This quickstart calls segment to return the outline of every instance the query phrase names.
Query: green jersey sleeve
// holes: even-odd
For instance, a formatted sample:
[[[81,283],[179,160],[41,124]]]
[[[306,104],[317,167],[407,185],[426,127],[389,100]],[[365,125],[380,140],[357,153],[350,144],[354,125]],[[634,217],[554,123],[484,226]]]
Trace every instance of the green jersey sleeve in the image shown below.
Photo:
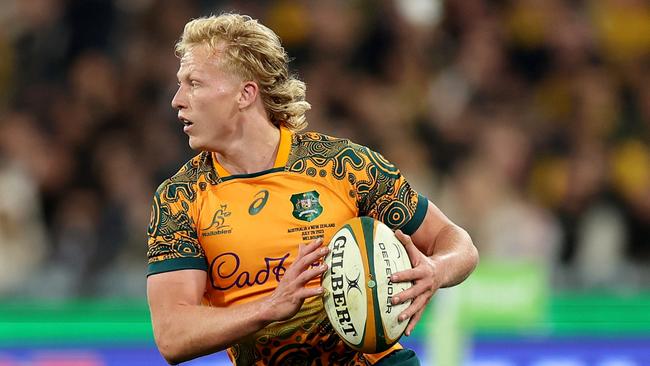
[[[148,275],[184,269],[193,269],[208,270],[204,252],[199,242],[196,227],[196,222],[192,205],[196,202],[196,194],[191,182],[170,180],[164,182],[157,190],[153,199],[150,222],[148,229]]]
[[[352,145],[364,162],[364,166],[357,174],[354,184],[356,190],[357,204],[361,216],[369,216],[381,221],[394,230],[401,229],[406,235],[412,235],[419,227],[423,220],[427,210],[428,199],[415,191],[396,167],[380,154],[366,147],[359,145]]]

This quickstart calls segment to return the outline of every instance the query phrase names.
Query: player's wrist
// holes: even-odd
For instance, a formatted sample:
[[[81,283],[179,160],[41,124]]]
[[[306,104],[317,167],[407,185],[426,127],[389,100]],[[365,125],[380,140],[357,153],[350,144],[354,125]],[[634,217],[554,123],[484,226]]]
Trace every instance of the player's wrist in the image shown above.
[[[256,313],[256,321],[262,328],[278,320],[276,315],[274,313],[273,309],[274,309],[272,296],[262,298],[262,301],[258,305],[258,310]]]

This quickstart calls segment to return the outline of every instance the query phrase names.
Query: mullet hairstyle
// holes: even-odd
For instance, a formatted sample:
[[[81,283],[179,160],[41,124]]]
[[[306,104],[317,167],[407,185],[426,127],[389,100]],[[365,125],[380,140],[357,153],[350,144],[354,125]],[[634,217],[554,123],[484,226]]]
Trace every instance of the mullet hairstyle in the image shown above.
[[[312,106],[305,100],[306,84],[288,73],[288,56],[282,46],[279,38],[272,30],[246,15],[225,13],[220,15],[194,19],[186,24],[180,40],[176,43],[175,50],[177,56],[182,57],[189,48],[195,45],[206,44],[215,52],[221,49],[223,57],[221,64],[228,71],[232,72],[246,80],[251,80],[258,83],[263,104],[271,121],[278,127],[282,125],[294,131],[302,130],[307,125],[305,114]]]

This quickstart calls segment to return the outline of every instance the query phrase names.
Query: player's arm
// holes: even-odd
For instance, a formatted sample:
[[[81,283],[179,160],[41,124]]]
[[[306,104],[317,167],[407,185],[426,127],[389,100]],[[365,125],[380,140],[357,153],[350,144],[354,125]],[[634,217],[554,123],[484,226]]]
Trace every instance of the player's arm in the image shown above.
[[[226,307],[210,307],[201,305],[207,279],[207,272],[200,270],[182,270],[152,275],[147,278],[147,293],[156,344],[164,358],[171,364],[175,364],[205,355],[223,350],[232,345],[242,338],[254,333],[272,322],[288,319],[297,313],[306,298],[322,294],[322,287],[310,288],[305,287],[310,280],[322,274],[326,269],[324,264],[318,267],[311,267],[312,263],[319,261],[327,254],[327,248],[321,246],[323,240],[315,240],[301,247],[297,259],[287,270],[272,295],[254,302]]]
[[[410,257],[413,269],[396,273],[392,278],[393,282],[413,281],[414,285],[393,298],[393,303],[397,304],[412,299],[412,303],[400,316],[400,320],[411,318],[404,334],[409,335],[419,320],[427,304],[435,292],[440,288],[452,286],[460,283],[469,276],[478,263],[478,252],[467,232],[447,218],[434,204],[429,201],[425,217],[417,230],[410,237],[398,230],[396,235],[404,245]]]

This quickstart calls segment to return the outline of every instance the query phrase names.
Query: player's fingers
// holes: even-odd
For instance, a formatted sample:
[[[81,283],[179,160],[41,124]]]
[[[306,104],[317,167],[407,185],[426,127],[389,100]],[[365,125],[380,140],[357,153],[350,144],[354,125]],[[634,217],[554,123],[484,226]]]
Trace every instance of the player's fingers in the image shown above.
[[[319,261],[326,256],[329,251],[329,247],[321,247],[309,253],[298,259],[295,263],[300,269],[301,271],[310,266],[314,263]]]
[[[298,286],[303,286],[312,279],[317,277],[321,275],[327,270],[327,265],[323,263],[319,266],[310,268],[304,271],[298,275],[296,280]]]
[[[402,322],[410,318],[418,311],[424,308],[430,297],[428,294],[422,294],[414,299],[412,303],[398,316],[398,321]]]
[[[414,245],[410,236],[405,234],[400,230],[397,230],[395,233],[396,236],[401,243],[406,247],[412,245]]]
[[[297,277],[309,267],[318,267],[312,265],[327,254],[329,250],[327,247],[323,247],[316,251],[308,252],[311,249],[306,247],[311,244],[304,245],[300,244],[299,249],[299,255],[296,261],[290,266],[288,268],[284,274],[283,279],[285,278],[289,281]]]
[[[305,250],[306,248],[307,252],[311,252],[315,250],[322,245],[323,241],[323,239],[324,238],[320,237],[310,241],[309,243],[305,245]]]
[[[301,288],[295,292],[295,296],[299,298],[300,299],[304,299],[316,296],[321,296],[324,292],[324,288],[320,286],[316,287],[310,288],[305,287]]]
[[[427,291],[431,291],[431,287],[424,283],[416,283],[416,284],[392,297],[391,301],[395,305],[406,302],[411,299],[414,299],[419,296],[427,293]]]
[[[419,255],[420,257],[421,253],[411,240],[411,237],[405,234],[400,230],[395,231],[396,236],[404,246],[413,267],[417,266]]]
[[[416,325],[419,321],[424,311],[424,307],[423,309],[418,310],[410,319],[406,329],[405,332],[406,336],[410,336],[411,333],[414,329]]]
[[[309,252],[304,253],[304,255],[295,262],[303,268],[311,265],[314,263],[319,261],[325,257],[329,252],[329,248],[325,246],[319,246],[315,247]]]
[[[391,282],[405,282],[418,280],[423,278],[421,271],[416,268],[412,268],[394,273],[391,277]]]
[[[323,241],[322,237],[320,237],[313,240],[306,244],[299,244],[298,258],[301,258],[308,254],[312,252],[321,245]]]

